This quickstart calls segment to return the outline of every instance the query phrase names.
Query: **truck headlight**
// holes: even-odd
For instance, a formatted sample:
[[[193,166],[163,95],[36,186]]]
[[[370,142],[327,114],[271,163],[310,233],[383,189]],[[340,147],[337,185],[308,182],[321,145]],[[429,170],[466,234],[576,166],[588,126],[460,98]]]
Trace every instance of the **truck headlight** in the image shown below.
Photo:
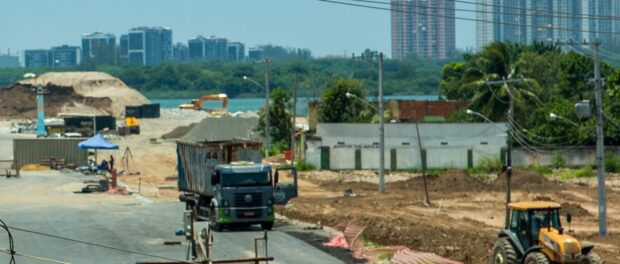
[[[228,200],[223,199],[222,202],[223,207],[229,207],[230,204],[229,204]]]
[[[229,216],[230,216],[230,209],[226,208],[225,210],[224,208],[224,215]]]
[[[273,200],[272,199],[268,199],[267,204],[268,205],[272,205],[273,204]]]
[[[268,207],[267,210],[267,214],[269,215],[273,213],[273,208],[272,207]]]

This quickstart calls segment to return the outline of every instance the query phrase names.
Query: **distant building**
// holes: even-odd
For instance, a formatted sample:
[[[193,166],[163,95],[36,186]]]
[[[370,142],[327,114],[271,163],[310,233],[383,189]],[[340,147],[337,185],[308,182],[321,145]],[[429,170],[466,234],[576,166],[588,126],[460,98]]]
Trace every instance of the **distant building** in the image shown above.
[[[426,58],[441,59],[447,58],[453,54],[456,48],[455,33],[455,17],[454,1],[446,0],[437,0],[433,1],[419,0],[391,0],[391,28],[392,58],[399,59],[405,58],[411,54]]]
[[[119,51],[121,60],[123,60],[127,61],[128,59],[129,42],[127,33],[120,36],[119,41]]]
[[[95,33],[82,34],[82,54],[84,59],[91,58],[95,58],[97,54],[102,55],[110,54],[114,56],[114,51],[116,47],[116,38],[114,34],[105,33],[99,32],[93,32]]]
[[[7,54],[0,54],[0,68],[11,68],[20,67],[19,56],[14,56],[10,54],[10,52]]]
[[[245,46],[243,43],[237,42],[229,42],[228,45],[228,60],[231,61],[237,61],[237,62],[246,60],[245,59]]]
[[[569,41],[567,40],[581,41],[584,37],[581,31],[583,27],[583,20],[578,16],[556,16],[554,19],[554,25],[559,29],[556,29],[554,35],[554,39],[558,40]],[[582,0],[554,0],[554,8],[558,14],[583,14]],[[568,29],[576,29],[575,31]]]
[[[180,63],[188,62],[189,60],[189,53],[188,46],[182,43],[178,43],[174,45],[174,51],[173,53],[174,61]]]
[[[225,38],[217,38],[213,36],[209,38],[202,36],[196,36],[198,37],[188,40],[189,54],[189,58],[191,61],[210,60],[228,60],[228,40]]]
[[[264,53],[262,48],[258,47],[253,47],[249,49],[248,55],[248,59],[251,61],[255,61],[263,59],[264,56],[263,55]]]
[[[80,64],[81,60],[81,49],[77,46],[72,46],[65,45],[57,47],[52,47],[51,52],[51,67],[74,67]]]
[[[168,28],[156,27],[151,28],[147,27],[138,27],[130,30],[128,34],[127,51],[129,62],[134,64],[143,65],[155,65],[173,59],[172,30]]]
[[[24,65],[26,68],[37,67],[47,67],[51,66],[52,57],[51,55],[51,51],[47,49],[37,49],[33,50],[25,50],[24,53]]]

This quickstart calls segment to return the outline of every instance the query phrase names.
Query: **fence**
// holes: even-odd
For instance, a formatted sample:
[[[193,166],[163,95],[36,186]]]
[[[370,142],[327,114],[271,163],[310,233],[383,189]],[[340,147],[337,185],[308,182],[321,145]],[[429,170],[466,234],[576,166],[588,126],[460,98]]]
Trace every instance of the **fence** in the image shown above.
[[[88,154],[87,150],[78,148],[78,143],[85,139],[73,138],[71,139],[13,139],[13,155],[15,160],[19,161],[21,165],[28,164],[39,164],[43,158],[52,157],[65,159],[65,164],[74,164],[77,166],[87,165]]]

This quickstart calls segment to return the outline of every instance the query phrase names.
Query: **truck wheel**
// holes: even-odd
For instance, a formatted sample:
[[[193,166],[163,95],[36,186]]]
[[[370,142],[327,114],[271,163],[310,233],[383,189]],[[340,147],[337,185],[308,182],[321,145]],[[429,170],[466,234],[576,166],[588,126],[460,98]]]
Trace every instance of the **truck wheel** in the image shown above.
[[[210,214],[210,221],[211,229],[216,232],[218,232],[222,231],[221,223],[220,225],[217,221],[218,217],[215,208],[212,208]]]
[[[525,260],[525,264],[548,264],[550,263],[549,260],[546,255],[540,252],[535,252],[528,254],[528,255]]]
[[[586,264],[603,264],[604,262],[602,258],[597,254],[593,252],[591,252],[579,263]]]
[[[493,255],[491,264],[517,264],[515,251],[510,241],[506,238],[501,238],[496,241],[493,250]]]
[[[261,226],[263,230],[270,230],[268,231],[272,230],[274,223],[275,222],[264,222],[260,224],[262,225]]]

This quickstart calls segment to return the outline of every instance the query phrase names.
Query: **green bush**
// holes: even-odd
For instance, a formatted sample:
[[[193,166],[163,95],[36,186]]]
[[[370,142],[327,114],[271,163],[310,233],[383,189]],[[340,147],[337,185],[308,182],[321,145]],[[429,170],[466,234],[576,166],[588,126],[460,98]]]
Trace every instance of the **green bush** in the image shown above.
[[[556,152],[553,157],[553,164],[554,168],[561,168],[566,167],[566,162],[563,156],[558,152]]]
[[[493,173],[497,173],[501,172],[503,168],[503,164],[500,159],[488,158],[482,158],[479,162],[477,166],[470,170],[470,172],[475,173],[486,173],[488,174]]]
[[[568,169],[561,172],[559,176],[562,179],[583,178],[594,177],[595,175],[594,169],[590,166],[585,166],[583,167],[575,170],[571,169]]]
[[[316,169],[314,165],[310,163],[305,160],[299,160],[301,161],[297,161],[296,166],[297,171],[308,171]]]
[[[606,172],[611,172],[615,173],[620,172],[620,156],[617,155],[612,152],[607,152],[605,156],[605,168]]]
[[[543,175],[548,175],[553,173],[552,169],[548,167],[543,166],[539,164],[532,164],[534,165],[530,165],[529,168],[530,169],[539,173]]]

